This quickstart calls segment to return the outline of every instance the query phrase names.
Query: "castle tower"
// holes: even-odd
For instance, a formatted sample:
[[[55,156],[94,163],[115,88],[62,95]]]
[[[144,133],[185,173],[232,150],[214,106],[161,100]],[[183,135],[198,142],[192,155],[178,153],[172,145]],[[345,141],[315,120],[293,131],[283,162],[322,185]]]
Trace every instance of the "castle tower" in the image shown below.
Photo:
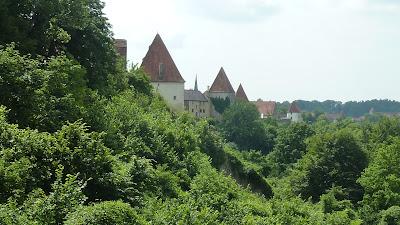
[[[221,66],[221,68],[215,79],[208,92],[208,96],[211,98],[219,98],[224,99],[229,98],[229,99],[232,104],[235,100],[235,92],[223,68]]]
[[[240,84],[237,91],[236,92],[236,100],[239,101],[243,101],[247,102],[249,101],[245,92],[242,86],[242,84]]]
[[[157,34],[152,42],[146,55],[143,59],[142,66],[144,70],[149,76],[152,84],[157,92],[163,97],[167,104],[173,111],[177,111],[179,112],[184,110],[184,81],[167,48],[161,38],[159,34]]]

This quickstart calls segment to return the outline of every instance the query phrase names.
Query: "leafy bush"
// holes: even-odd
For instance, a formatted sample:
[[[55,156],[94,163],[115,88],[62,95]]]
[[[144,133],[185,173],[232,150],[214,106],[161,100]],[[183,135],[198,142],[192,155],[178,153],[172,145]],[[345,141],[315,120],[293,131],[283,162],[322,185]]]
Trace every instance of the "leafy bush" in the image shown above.
[[[107,201],[88,206],[84,206],[78,209],[74,212],[68,215],[66,220],[64,224],[69,225],[98,225],[121,224],[130,224],[134,225],[147,224],[140,216],[138,216],[135,210],[127,204],[122,202]]]
[[[357,178],[361,176],[361,173],[367,165],[367,160],[366,155],[361,148],[359,143],[352,134],[345,130],[313,136],[308,143],[307,154],[300,160],[291,173],[289,178],[294,192],[301,195],[305,199],[312,197],[313,201],[318,201],[320,196],[334,186],[341,186],[347,198],[353,201],[361,200],[363,193],[362,187],[356,182]]]

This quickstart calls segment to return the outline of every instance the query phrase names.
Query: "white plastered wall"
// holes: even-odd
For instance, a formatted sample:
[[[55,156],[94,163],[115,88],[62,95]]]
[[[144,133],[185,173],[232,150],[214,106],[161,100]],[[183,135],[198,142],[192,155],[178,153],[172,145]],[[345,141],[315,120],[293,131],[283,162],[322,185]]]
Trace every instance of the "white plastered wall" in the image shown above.
[[[168,82],[152,82],[152,84],[154,88],[164,99],[169,107],[174,111],[178,112],[182,112],[184,109],[184,83]]]

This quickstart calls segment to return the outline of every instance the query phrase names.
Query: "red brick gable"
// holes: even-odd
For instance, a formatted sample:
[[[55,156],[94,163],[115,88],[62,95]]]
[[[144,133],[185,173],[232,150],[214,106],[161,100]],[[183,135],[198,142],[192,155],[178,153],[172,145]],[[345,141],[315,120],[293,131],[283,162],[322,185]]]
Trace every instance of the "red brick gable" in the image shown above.
[[[292,102],[289,108],[288,112],[291,113],[301,113],[301,111],[299,107],[297,106],[296,102]]]
[[[231,93],[235,93],[235,92],[225,72],[223,68],[221,66],[221,68],[212,85],[209,91],[212,92],[220,92]]]
[[[149,49],[146,55],[143,59],[142,66],[145,72],[149,75],[152,82],[177,82],[181,83],[185,82],[180,73],[169,52],[161,38],[159,34],[157,34],[154,39],[152,43],[149,47]]]
[[[236,99],[239,100],[244,101],[248,101],[247,95],[246,94],[242,86],[242,84],[240,84],[237,91],[236,92]]]

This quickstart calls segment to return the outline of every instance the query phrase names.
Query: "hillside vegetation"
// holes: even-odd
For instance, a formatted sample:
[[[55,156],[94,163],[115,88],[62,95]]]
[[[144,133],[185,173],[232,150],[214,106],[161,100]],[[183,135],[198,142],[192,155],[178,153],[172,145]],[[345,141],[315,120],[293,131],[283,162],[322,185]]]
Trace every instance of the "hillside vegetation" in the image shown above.
[[[259,120],[255,105],[240,102],[232,104],[223,113],[221,121],[198,119],[188,114],[172,114],[162,99],[153,89],[142,69],[135,67],[126,70],[113,49],[112,31],[102,13],[103,5],[99,0],[73,0],[45,1],[5,0],[0,5],[0,137],[0,224],[42,225],[47,224],[295,224],[400,224],[400,118],[382,118],[377,121],[352,122],[347,120],[331,123],[322,118],[311,124],[299,123],[287,125],[273,119]]]

